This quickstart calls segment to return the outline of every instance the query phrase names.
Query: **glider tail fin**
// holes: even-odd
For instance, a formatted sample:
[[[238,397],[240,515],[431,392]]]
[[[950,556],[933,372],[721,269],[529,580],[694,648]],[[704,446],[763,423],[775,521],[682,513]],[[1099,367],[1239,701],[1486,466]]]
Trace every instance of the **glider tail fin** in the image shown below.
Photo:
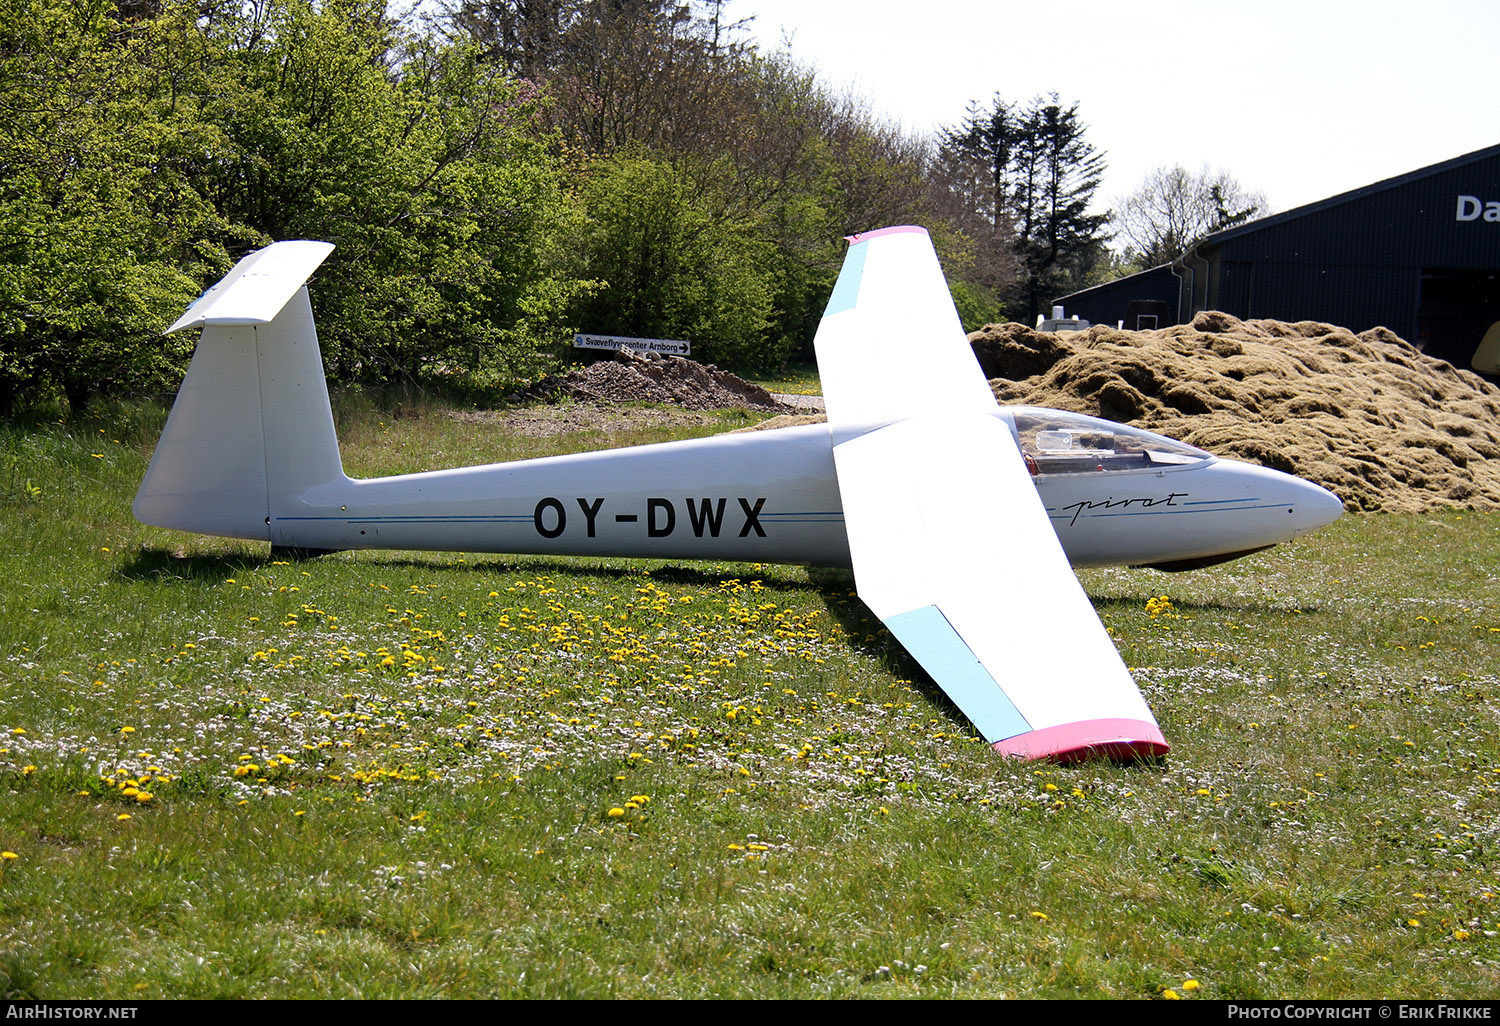
[[[202,335],[133,505],[133,513],[142,523],[220,536],[272,540],[270,518],[287,500],[313,486],[344,480],[327,388],[305,281],[333,248],[324,242],[289,242],[272,245],[245,257],[224,280],[202,296],[168,331],[202,325]]]

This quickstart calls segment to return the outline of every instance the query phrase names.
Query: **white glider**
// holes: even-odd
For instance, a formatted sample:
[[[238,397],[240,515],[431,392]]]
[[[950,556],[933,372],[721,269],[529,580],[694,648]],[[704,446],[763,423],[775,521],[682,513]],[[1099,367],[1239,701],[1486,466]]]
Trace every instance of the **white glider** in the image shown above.
[[[968,346],[926,231],[902,226],[855,236],[815,340],[829,423],[358,481],[343,474],[305,281],[333,248],[320,242],[282,242],[249,255],[170,329],[202,326],[202,335],[133,507],[143,523],[206,534],[269,541],[275,549],[307,553],[372,548],[729,560],[853,566],[859,595],[998,752],[1027,758],[1150,757],[1167,751],[1165,739],[1069,566],[1126,564],[1188,570],[1283,542],[1338,518],[1342,503],[1318,485],[1108,421],[1040,408],[998,406]]]

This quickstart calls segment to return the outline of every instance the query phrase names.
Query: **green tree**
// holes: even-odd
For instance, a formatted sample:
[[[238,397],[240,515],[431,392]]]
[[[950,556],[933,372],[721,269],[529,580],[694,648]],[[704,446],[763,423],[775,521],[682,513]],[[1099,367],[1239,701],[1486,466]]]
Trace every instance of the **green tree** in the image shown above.
[[[374,382],[452,374],[517,376],[585,318],[597,329],[691,335],[711,358],[744,366],[773,364],[810,342],[844,251],[840,236],[898,222],[926,223],[968,275],[975,263],[929,198],[925,146],[826,89],[787,54],[761,55],[741,40],[722,0],[454,0],[475,31],[455,16],[441,26],[391,15],[382,0],[0,0],[0,409],[24,395],[59,388],[78,406],[93,392],[169,385],[192,339],[162,340],[156,333],[245,252],[279,238],[320,238],[340,247],[314,283],[325,355],[334,376]],[[965,294],[967,307],[985,306],[982,288]],[[501,31],[484,33],[486,14]]]
[[[1015,304],[1023,277],[1014,212],[1010,200],[1012,157],[1017,140],[1012,108],[997,95],[989,109],[971,103],[963,123],[940,132],[928,177],[933,206],[942,219],[954,228],[953,253],[955,267],[949,270],[950,279],[960,277],[953,289],[966,325],[998,318],[1002,309]]]
[[[566,311],[587,286],[556,275],[559,235],[568,221],[564,165],[539,128],[537,92],[480,61],[472,43],[439,40],[387,18],[383,4],[357,0],[278,0],[215,25],[214,36],[224,48],[229,81],[205,106],[205,115],[222,125],[230,151],[204,166],[199,185],[217,209],[264,240],[307,237],[332,241],[340,251],[320,276],[319,319],[326,360],[338,376],[415,381],[433,373],[523,374],[541,343],[558,341],[566,331]]]
[[[1076,105],[1064,107],[1055,95],[1035,98],[1025,106],[1009,104],[997,94],[987,109],[972,104],[963,123],[940,134],[933,181],[956,225],[975,239],[976,281],[1003,298],[1014,298],[1020,315],[1029,322],[1057,294],[1082,285],[1104,254],[1104,227],[1110,215],[1090,212],[1104,169],[1104,158],[1088,141]]]
[[[156,333],[247,250],[280,238],[325,238],[341,247],[315,284],[326,355],[335,375],[373,381],[447,373],[524,374],[544,343],[561,339],[587,283],[566,277],[563,240],[575,215],[562,151],[541,127],[539,95],[479,60],[474,45],[437,38],[386,15],[385,4],[368,0],[258,0],[252,4],[138,0],[118,6],[105,0],[0,0],[0,339],[0,408],[55,386],[79,407],[94,393],[170,385],[192,339],[162,340]]]
[[[472,32],[487,56],[543,87],[551,98],[547,117],[592,159],[622,154],[673,168],[707,189],[699,204],[733,226],[732,234],[754,249],[774,298],[754,357],[801,350],[806,355],[843,255],[843,235],[905,221],[932,224],[936,213],[927,205],[925,144],[879,122],[860,103],[833,95],[788,53],[761,54],[745,43],[721,0],[447,0],[449,29]],[[586,252],[603,253],[597,219]],[[614,284],[609,294],[630,304]],[[615,268],[610,281],[624,281]]]
[[[733,220],[716,184],[723,169],[620,152],[599,162],[591,171],[584,191],[590,226],[583,246],[585,275],[606,283],[587,305],[581,321],[586,330],[601,333],[684,339],[692,342],[695,358],[742,367],[772,366],[784,360],[785,352],[767,340],[774,284],[769,247],[754,222]]]
[[[101,0],[3,0],[0,4],[0,411],[59,387],[77,409],[97,391],[151,387],[169,379],[180,350],[159,342],[156,334],[199,291],[195,278],[215,256],[207,239],[223,226],[212,209],[196,196],[186,176],[187,155],[216,149],[218,134],[197,120],[194,105],[176,90],[196,76],[202,53],[177,43],[181,20],[123,20],[112,3]]]
[[[1027,274],[1025,293],[1028,323],[1049,304],[1051,297],[1080,288],[1103,255],[1109,213],[1089,213],[1105,169],[1104,157],[1085,139],[1085,128],[1078,116],[1077,105],[1063,108],[1054,96],[1033,104],[1026,117],[1027,166],[1034,176],[1028,183],[1028,228],[1021,237],[1021,255]]]

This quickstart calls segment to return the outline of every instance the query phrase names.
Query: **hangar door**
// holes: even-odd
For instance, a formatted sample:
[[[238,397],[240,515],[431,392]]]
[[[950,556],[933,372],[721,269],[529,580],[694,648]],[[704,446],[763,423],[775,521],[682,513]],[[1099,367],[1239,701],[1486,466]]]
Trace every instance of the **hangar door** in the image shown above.
[[[1475,370],[1494,378],[1500,378],[1500,270],[1455,270],[1427,268],[1423,270],[1416,345],[1429,355],[1446,360],[1458,367]]]

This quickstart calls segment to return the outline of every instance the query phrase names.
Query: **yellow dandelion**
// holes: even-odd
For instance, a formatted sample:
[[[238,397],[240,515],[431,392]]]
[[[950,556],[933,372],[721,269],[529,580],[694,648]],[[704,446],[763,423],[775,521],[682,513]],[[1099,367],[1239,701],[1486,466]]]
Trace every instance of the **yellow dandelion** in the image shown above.
[[[119,822],[130,821],[133,817],[127,813],[123,813],[116,816],[116,821]]]
[[[7,861],[19,858],[19,857],[16,853],[7,850],[7,851],[0,852],[0,858]]]
[[[625,814],[625,810],[620,807],[612,807],[607,811],[607,816],[611,818],[617,818],[621,817]]]
[[[1195,979],[1190,979],[1183,982],[1181,990],[1189,992],[1200,989],[1200,983]]]

